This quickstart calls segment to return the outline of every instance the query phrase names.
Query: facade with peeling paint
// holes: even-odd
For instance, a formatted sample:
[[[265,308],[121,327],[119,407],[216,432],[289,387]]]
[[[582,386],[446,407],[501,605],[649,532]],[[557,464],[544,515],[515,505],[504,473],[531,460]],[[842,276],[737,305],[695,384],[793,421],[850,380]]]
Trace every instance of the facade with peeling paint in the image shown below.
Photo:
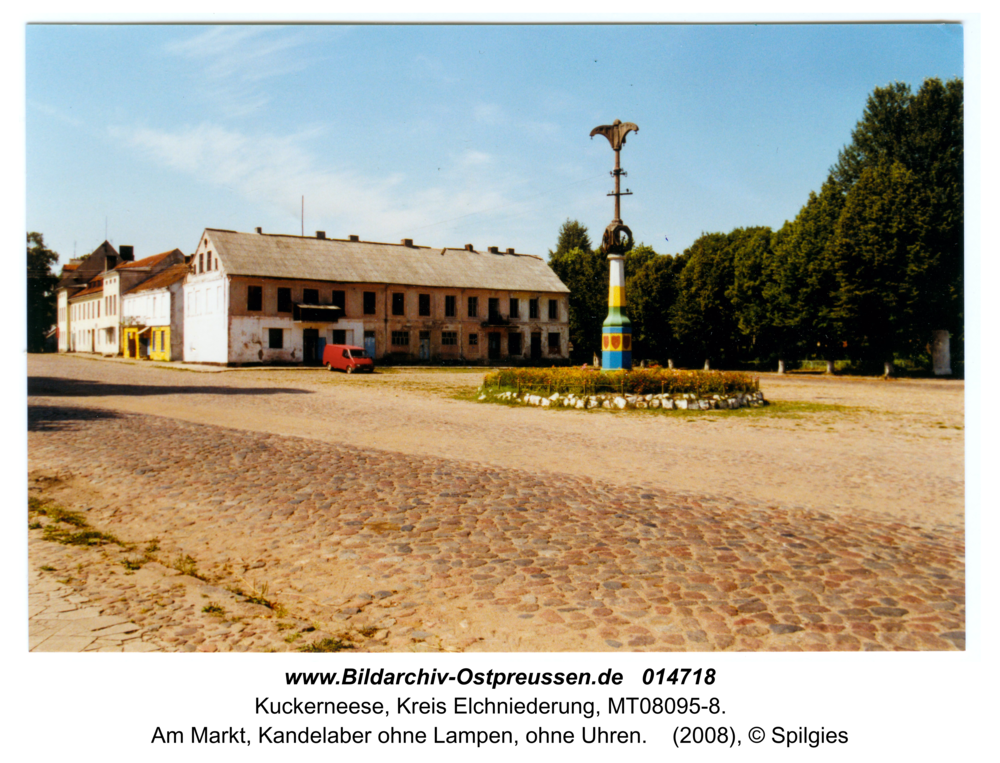
[[[326,343],[362,345],[372,357],[400,362],[455,362],[477,364],[508,362],[556,363],[568,359],[568,289],[541,258],[491,247],[486,251],[415,246],[409,238],[397,245],[360,241],[355,235],[346,240],[328,239],[321,231],[310,237],[205,229],[194,256],[184,287],[184,357],[187,362],[231,364],[280,363],[320,364]]]

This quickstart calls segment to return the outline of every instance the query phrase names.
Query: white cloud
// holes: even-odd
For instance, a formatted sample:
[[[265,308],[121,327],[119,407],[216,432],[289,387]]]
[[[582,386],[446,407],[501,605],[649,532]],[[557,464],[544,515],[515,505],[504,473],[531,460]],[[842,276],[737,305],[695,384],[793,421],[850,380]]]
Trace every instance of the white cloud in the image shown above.
[[[307,40],[303,32],[281,28],[259,26],[222,26],[209,28],[191,37],[172,41],[163,46],[166,52],[200,67],[195,79],[207,100],[214,101],[230,116],[244,116],[262,109],[271,100],[260,85],[266,80],[305,70],[312,63],[301,51]]]
[[[393,240],[426,232],[429,244],[455,245],[472,232],[477,236],[491,236],[499,246],[506,232],[497,225],[530,211],[519,190],[524,182],[512,172],[497,170],[492,155],[472,150],[455,154],[432,186],[398,173],[373,178],[352,170],[331,168],[307,145],[318,133],[314,130],[288,136],[266,135],[253,136],[210,123],[170,131],[146,127],[115,127],[110,135],[155,163],[190,177],[194,182],[228,189],[241,195],[257,209],[284,209],[292,219],[298,219],[300,196],[305,195],[310,218],[344,235],[349,231],[374,240]]]

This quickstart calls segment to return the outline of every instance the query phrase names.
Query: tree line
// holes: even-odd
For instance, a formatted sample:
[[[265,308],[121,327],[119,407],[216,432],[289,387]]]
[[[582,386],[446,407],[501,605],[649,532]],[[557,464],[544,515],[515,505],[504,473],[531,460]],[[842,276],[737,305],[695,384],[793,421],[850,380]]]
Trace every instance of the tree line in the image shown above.
[[[864,112],[818,193],[812,192],[796,217],[777,230],[764,226],[739,228],[727,233],[704,233],[680,255],[659,254],[645,244],[636,245],[625,255],[627,311],[632,324],[634,357],[699,367],[707,360],[715,367],[809,359],[846,360],[869,369],[902,360],[923,364],[933,330],[949,330],[953,361],[961,362],[964,333],[964,287],[963,80],[927,79],[915,94],[907,84],[895,83],[870,93]],[[575,360],[589,360],[599,348],[602,323],[607,313],[608,265],[604,254],[592,248],[587,227],[568,219],[560,229],[556,250],[549,252],[551,267],[570,289],[570,335]]]

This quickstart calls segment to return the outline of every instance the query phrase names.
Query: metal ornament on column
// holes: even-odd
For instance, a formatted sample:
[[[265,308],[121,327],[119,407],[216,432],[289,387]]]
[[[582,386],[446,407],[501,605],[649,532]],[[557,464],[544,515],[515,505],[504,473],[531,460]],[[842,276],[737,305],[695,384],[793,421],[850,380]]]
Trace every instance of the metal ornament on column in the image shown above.
[[[606,370],[632,369],[631,337],[631,325],[625,311],[626,304],[625,287],[624,256],[633,243],[631,230],[621,221],[620,196],[633,194],[627,189],[624,193],[620,189],[620,177],[628,175],[620,168],[620,149],[626,143],[626,133],[640,129],[633,123],[616,120],[612,125],[603,125],[592,129],[590,136],[601,134],[607,138],[615,153],[615,169],[611,172],[615,180],[615,190],[607,195],[615,197],[615,217],[603,233],[601,249],[608,256],[610,273],[609,294],[609,311],[602,328],[602,368]]]

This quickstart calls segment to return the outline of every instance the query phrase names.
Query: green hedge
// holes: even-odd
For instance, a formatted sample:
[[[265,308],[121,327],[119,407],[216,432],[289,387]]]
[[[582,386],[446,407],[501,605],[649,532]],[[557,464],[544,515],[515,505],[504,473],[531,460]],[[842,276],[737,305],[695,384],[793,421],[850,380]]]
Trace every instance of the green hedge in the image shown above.
[[[692,371],[658,368],[603,372],[595,369],[567,368],[512,368],[499,370],[485,375],[483,385],[485,389],[510,389],[548,395],[553,393],[573,392],[579,394],[596,394],[604,392],[617,392],[621,394],[649,394],[666,393],[675,395],[693,394],[699,397],[716,394],[746,393],[759,391],[759,378],[746,372]]]

